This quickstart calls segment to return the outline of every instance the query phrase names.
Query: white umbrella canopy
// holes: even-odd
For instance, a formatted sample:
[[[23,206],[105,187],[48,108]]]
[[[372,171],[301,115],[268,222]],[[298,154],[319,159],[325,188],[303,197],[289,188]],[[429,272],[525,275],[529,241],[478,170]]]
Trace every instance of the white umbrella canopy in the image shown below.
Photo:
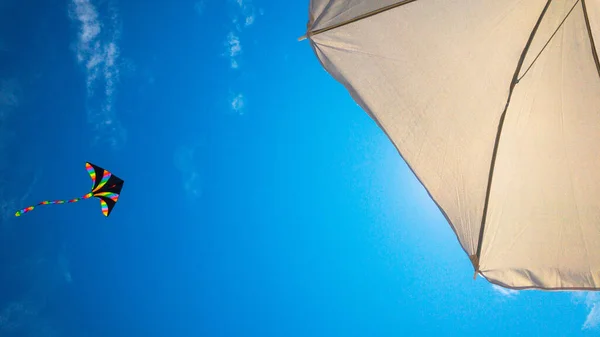
[[[514,289],[591,290],[600,289],[600,66],[594,40],[600,37],[600,0],[550,0],[311,0],[307,37],[321,64],[335,79],[343,84],[357,103],[377,122],[443,213],[477,272],[492,283]]]

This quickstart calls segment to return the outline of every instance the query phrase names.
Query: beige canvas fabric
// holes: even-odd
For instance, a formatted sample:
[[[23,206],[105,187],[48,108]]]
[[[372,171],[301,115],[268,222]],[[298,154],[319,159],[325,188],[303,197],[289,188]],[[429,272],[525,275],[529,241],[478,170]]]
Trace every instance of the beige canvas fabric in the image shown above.
[[[329,73],[345,86],[355,100],[381,127],[447,218],[477,272],[493,283],[512,288],[573,289],[600,289],[600,70],[593,45],[594,36],[600,37],[600,1],[562,0],[419,0],[413,1],[311,0],[307,35],[318,58]]]

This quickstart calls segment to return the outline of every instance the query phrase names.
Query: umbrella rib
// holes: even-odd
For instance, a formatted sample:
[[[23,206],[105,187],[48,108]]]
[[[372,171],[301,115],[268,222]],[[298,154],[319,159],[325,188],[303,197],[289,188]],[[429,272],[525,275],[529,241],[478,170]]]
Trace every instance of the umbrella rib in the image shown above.
[[[514,89],[518,81],[518,76],[530,46],[545,14],[552,0],[548,0],[537,21],[522,52],[518,62],[510,84],[509,92],[505,106],[500,118],[496,136],[491,160],[486,193],[477,247],[476,254],[472,259],[476,273],[479,272],[479,268],[483,237],[487,215],[492,182],[499,143],[506,115]]]
[[[579,2],[579,0],[577,0],[572,7],[565,17],[558,26],[545,44],[534,59],[529,66],[518,79],[517,82],[518,82],[525,77],[525,76],[533,66],[538,59],[562,26],[573,11]]]
[[[595,45],[594,39],[588,15],[587,8],[585,2],[585,0],[581,0],[584,17],[587,29],[590,42],[592,55],[594,60],[597,72],[600,78],[600,62]]]
[[[299,38],[298,37],[298,41],[306,40],[306,38],[334,29],[356,22],[361,20],[384,12],[416,1],[418,0],[403,0],[398,2],[372,11],[355,17],[353,18],[331,26],[315,30],[316,31],[310,31],[306,34]]]

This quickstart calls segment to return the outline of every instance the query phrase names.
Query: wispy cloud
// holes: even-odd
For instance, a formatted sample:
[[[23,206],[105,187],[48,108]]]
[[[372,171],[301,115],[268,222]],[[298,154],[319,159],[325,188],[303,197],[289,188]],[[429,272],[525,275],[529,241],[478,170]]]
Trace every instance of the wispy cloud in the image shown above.
[[[15,138],[15,132],[8,127],[9,118],[20,104],[21,98],[21,88],[20,83],[16,78],[10,79],[0,79],[0,170],[7,169],[10,162],[8,149]],[[4,174],[0,174],[0,219],[1,229],[5,229],[7,225],[6,220],[15,213],[16,202],[15,198],[7,194],[5,186],[12,178],[6,178]]]
[[[226,42],[228,54],[230,60],[231,68],[235,69],[239,68],[239,64],[237,60],[237,56],[241,53],[242,50],[239,37],[234,31],[230,31],[227,37],[227,41]]]
[[[20,83],[17,79],[11,78],[13,79],[0,79],[0,121],[7,117],[14,109],[18,107],[20,103],[21,89]]]
[[[257,14],[263,15],[264,11],[255,7],[251,0],[229,0],[233,8],[233,12],[231,22],[231,26],[224,43],[226,50],[224,54],[229,60],[230,68],[240,72],[243,67],[243,62],[242,58],[243,52],[243,41],[246,30],[255,23]],[[245,95],[238,90],[230,90],[236,93],[230,95],[229,102],[231,111],[241,115],[244,114],[246,104]]]
[[[512,298],[516,297],[519,293],[518,291],[502,287],[498,286],[499,285],[492,284],[492,287],[495,292],[504,297],[508,298]]]
[[[79,27],[78,36],[75,48],[77,62],[84,67],[86,74],[86,79],[88,103],[88,119],[98,133],[96,141],[105,141],[114,146],[124,141],[125,131],[116,116],[114,104],[120,72],[119,65],[120,50],[118,44],[120,37],[120,26],[118,14],[114,6],[109,5],[107,10],[108,14],[106,20],[102,20],[97,7],[89,0],[72,0],[69,10],[69,15],[72,20],[78,23]]]
[[[202,15],[204,12],[204,10],[205,4],[203,0],[199,0],[201,1],[197,1],[194,5],[194,9],[198,15]]]
[[[255,8],[251,2],[250,0],[236,0],[236,2],[241,10],[241,13],[243,21],[243,25],[245,26],[249,26],[253,24],[255,20]]]
[[[237,93],[239,94],[234,95],[231,100],[230,102],[232,110],[237,113],[241,115],[244,114],[245,102],[245,98],[243,94],[241,93]]]
[[[183,187],[187,195],[194,198],[202,196],[203,184],[202,164],[201,151],[201,145],[195,145],[189,146],[181,146],[174,154],[174,164],[181,174]]]
[[[582,326],[582,330],[590,330],[598,328],[600,325],[600,294],[596,292],[578,292],[573,294],[574,301],[578,304],[584,304],[588,310],[588,314]]]
[[[245,29],[253,25],[256,19],[256,9],[250,0],[231,0],[234,4],[235,9],[234,10],[231,23],[231,29],[227,35],[225,44],[227,49],[226,54],[230,60],[231,69],[240,69],[240,63],[238,57],[242,52],[242,46],[240,36],[244,33]],[[259,14],[263,14],[263,11],[259,9]]]
[[[0,235],[5,238],[16,222],[8,219],[15,219],[14,214],[17,209],[24,206],[25,202],[30,202],[29,197],[41,174],[39,168],[32,174],[29,167],[13,156],[17,140],[13,120],[17,120],[20,109],[28,95],[24,95],[27,82],[16,78],[0,78]],[[3,281],[7,284],[18,282],[23,288],[25,294],[17,292],[12,297],[12,301],[3,301],[0,305],[0,336],[41,336],[50,337],[59,335],[46,318],[39,315],[45,304],[47,294],[51,295],[47,290],[53,284],[45,277],[48,273],[44,270],[38,274],[28,273],[28,269],[23,264],[23,260],[18,260],[18,254],[11,254],[11,259],[3,261]],[[18,191],[19,195],[13,192]]]
[[[58,287],[68,282],[64,273],[64,268],[61,264],[66,257],[47,258],[47,254],[41,257],[38,252],[20,259],[4,267],[11,268],[14,273],[10,273],[11,281],[17,280],[25,287],[26,291],[17,296],[15,301],[2,303],[0,310],[0,336],[33,336],[54,337],[63,336],[63,332],[53,322],[47,315],[48,298],[54,294]]]
[[[36,321],[40,309],[44,306],[36,302],[24,300],[25,301],[17,301],[8,303],[0,312],[0,333],[3,335],[15,334],[26,330],[25,326]]]
[[[14,215],[17,210],[30,204],[29,197],[43,172],[39,169],[34,172],[33,178],[27,178],[27,182],[23,182],[21,187],[26,186],[26,187],[20,197],[8,193],[5,187],[8,181],[13,181],[20,177],[16,177],[12,175],[7,179],[0,179],[0,230],[4,231],[12,228],[13,224],[9,219],[14,219]],[[22,179],[18,179],[20,182]]]
[[[15,170],[13,166],[17,164],[11,157],[10,148],[14,146],[15,141],[17,140],[15,131],[9,127],[11,120],[16,113],[23,99],[23,89],[20,81],[16,78],[10,78],[6,79],[0,79],[0,230],[8,230],[12,224],[9,219],[14,218],[14,214],[18,207],[22,207],[31,192],[32,188],[37,182],[40,172],[36,171],[32,179],[28,172],[23,167],[19,167]],[[20,191],[25,191],[19,196],[7,191],[12,189],[6,187],[12,184],[20,184]]]

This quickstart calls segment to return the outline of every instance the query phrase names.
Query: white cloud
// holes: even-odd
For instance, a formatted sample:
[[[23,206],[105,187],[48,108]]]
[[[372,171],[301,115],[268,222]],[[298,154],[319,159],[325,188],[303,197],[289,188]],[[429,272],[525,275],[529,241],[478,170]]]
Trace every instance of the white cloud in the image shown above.
[[[235,70],[241,70],[241,65],[243,64],[240,59],[242,52],[242,37],[246,29],[247,29],[255,23],[257,10],[250,0],[230,0],[235,8],[235,11],[231,23],[232,27],[227,35],[225,45],[227,49],[225,54],[228,58],[230,63],[230,67]],[[232,96],[229,101],[231,109],[235,112],[241,115],[244,114],[245,108],[245,98],[243,94],[239,93]],[[258,10],[259,15],[263,15],[264,11],[261,9]]]
[[[497,285],[493,284],[492,283],[492,287],[494,291],[503,296],[508,298],[512,298],[516,297],[519,293],[518,291],[507,288],[501,287]]]
[[[231,69],[239,69],[240,67],[239,61],[237,57],[242,51],[242,46],[240,36],[244,31],[247,28],[255,23],[256,16],[255,14],[256,10],[250,0],[232,0],[237,4],[235,12],[232,19],[232,27],[227,36],[226,43],[227,50],[226,54],[230,60]],[[261,16],[264,12],[261,8],[258,12]]]
[[[596,302],[591,305],[589,314],[586,318],[586,319],[582,328],[583,330],[587,330],[592,329],[598,327],[598,326],[600,322],[600,303]]]
[[[232,98],[230,103],[232,108],[236,113],[243,114],[244,109],[245,105],[245,99],[243,94],[239,93]]]
[[[588,310],[588,314],[582,326],[582,330],[591,330],[600,327],[600,294],[596,292],[577,292],[573,294],[573,298],[577,304],[584,303]]]
[[[120,27],[116,10],[112,7],[108,8],[109,16],[106,20],[101,20],[98,10],[90,0],[72,0],[69,10],[69,15],[71,19],[79,24],[79,29],[75,52],[78,63],[85,68],[86,76],[87,94],[89,102],[88,119],[99,133],[96,138],[96,142],[103,140],[115,146],[125,139],[125,130],[117,120],[114,105],[115,96],[120,73],[120,64],[119,60],[120,52],[118,44],[120,36]],[[99,86],[103,91],[96,92]]]
[[[245,25],[248,26],[254,23],[255,18],[254,15],[250,15],[252,16],[247,16],[245,19]]]
[[[232,31],[228,35],[226,44],[229,50],[227,50],[231,65],[231,68],[236,69],[240,66],[236,58],[242,51],[240,40],[238,35]]]
[[[236,2],[240,8],[241,9],[244,23],[245,26],[249,26],[253,24],[255,20],[255,8],[252,4],[250,0],[236,0]]]

